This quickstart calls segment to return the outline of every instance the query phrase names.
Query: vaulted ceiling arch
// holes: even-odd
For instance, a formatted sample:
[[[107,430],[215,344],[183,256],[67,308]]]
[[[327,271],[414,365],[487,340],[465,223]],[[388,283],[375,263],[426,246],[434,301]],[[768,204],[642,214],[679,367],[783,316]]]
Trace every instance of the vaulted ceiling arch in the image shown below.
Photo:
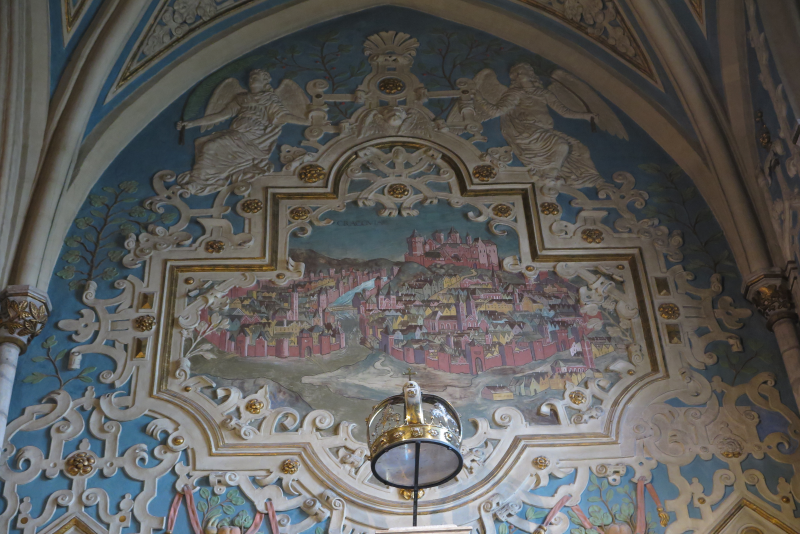
[[[702,149],[691,142],[689,134],[672,119],[669,113],[605,63],[598,61],[588,52],[574,42],[522,21],[505,11],[466,0],[445,0],[433,3],[417,0],[396,0],[390,4],[413,9],[489,33],[497,34],[496,28],[503,28],[502,38],[552,61],[577,74],[634,120],[692,177],[716,216],[728,239],[741,270],[746,273],[758,269],[753,264],[754,258],[767,256],[757,251],[748,257],[742,236],[759,234],[752,208],[742,202],[744,189],[736,171],[722,176],[707,165],[708,141],[701,139]],[[40,263],[35,283],[46,286],[69,221],[74,217],[78,207],[102,172],[137,133],[178,96],[215,70],[257,47],[318,23],[387,3],[377,0],[349,0],[333,3],[322,0],[308,0],[249,20],[232,30],[202,42],[179,60],[171,63],[125,101],[89,135],[80,149],[71,178],[59,201],[54,223],[47,230],[47,245],[42,252],[44,261]],[[724,134],[718,132],[711,160],[716,166],[735,170],[736,166],[723,142]],[[697,91],[697,87],[678,87],[681,95]],[[702,95],[694,95],[695,107],[703,108]],[[31,265],[39,263],[35,253],[24,264]],[[712,123],[707,129],[718,131]],[[709,108],[705,117],[714,115]],[[66,157],[63,153],[49,157]],[[752,229],[742,233],[742,227]],[[59,178],[44,176],[45,180]]]

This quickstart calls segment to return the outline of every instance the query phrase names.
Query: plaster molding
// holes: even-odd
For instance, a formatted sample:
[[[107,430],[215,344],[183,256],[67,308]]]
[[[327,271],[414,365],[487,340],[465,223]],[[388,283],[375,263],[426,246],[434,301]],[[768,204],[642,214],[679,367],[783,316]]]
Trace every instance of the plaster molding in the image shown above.
[[[708,78],[699,70],[696,55],[691,52],[685,37],[676,38],[674,17],[661,0],[633,0],[631,6],[640,18],[651,41],[660,51],[663,63],[674,79],[696,128],[708,157],[728,209],[737,214],[733,221],[733,227],[729,228],[720,220],[727,239],[734,252],[738,265],[744,276],[772,265],[764,237],[735,158],[727,133],[729,127],[726,123],[724,113],[715,98],[710,97]],[[714,202],[704,193],[705,198],[719,220],[720,215]]]
[[[0,9],[0,100],[0,215],[0,250],[5,251],[0,257],[0,287],[9,280],[12,265],[13,253],[19,241],[25,214],[33,188],[47,120],[47,105],[49,97],[49,41],[41,37],[40,29],[48,27],[48,9],[46,0],[18,1],[2,2]]]
[[[93,0],[61,0],[61,8],[62,36],[63,46],[66,46],[72,38],[77,27],[83,19],[86,13],[86,9]]]
[[[94,43],[88,36],[84,44],[85,64],[76,61],[74,76],[65,75],[54,98],[54,109],[59,110],[49,116],[49,125],[37,177],[37,184],[25,222],[26,239],[21,241],[15,260],[14,282],[37,284],[39,266],[44,256],[48,236],[52,230],[52,220],[39,216],[44,213],[54,213],[65,184],[73,169],[74,157],[81,143],[86,125],[109,71],[126,39],[130,27],[147,4],[147,0],[133,0],[122,2],[113,1],[104,3],[93,22],[97,33],[89,30],[88,35],[102,38]]]

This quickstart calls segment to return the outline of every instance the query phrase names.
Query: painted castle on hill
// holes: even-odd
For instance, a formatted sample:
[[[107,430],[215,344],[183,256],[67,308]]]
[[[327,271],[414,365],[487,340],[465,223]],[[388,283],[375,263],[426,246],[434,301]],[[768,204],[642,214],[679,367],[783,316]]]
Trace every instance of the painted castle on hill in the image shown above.
[[[470,267],[480,269],[499,269],[497,248],[496,244],[490,241],[478,239],[473,240],[468,233],[463,243],[459,232],[452,227],[445,237],[444,231],[438,230],[433,232],[431,238],[425,238],[414,230],[407,240],[408,244],[408,252],[405,256],[405,260],[417,263],[426,267],[436,264],[443,264]]]

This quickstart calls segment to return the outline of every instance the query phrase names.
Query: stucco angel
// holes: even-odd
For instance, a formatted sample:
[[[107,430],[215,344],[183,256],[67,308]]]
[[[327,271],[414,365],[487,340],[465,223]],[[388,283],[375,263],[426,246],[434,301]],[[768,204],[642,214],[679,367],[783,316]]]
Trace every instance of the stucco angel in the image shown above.
[[[499,116],[501,120],[501,131],[517,158],[539,176],[549,179],[558,179],[573,187],[585,187],[599,184],[604,181],[596,169],[587,147],[576,139],[555,129],[549,107],[567,118],[591,121],[600,128],[627,140],[627,134],[613,111],[586,85],[570,74],[559,70],[552,73],[553,82],[546,88],[530,65],[522,63],[510,68],[511,87],[506,87],[499,82],[493,70],[485,68],[475,76],[475,111],[478,120],[482,122]]]
[[[199,138],[195,142],[195,160],[192,170],[179,175],[177,182],[193,194],[206,195],[219,191],[231,183],[251,180],[272,170],[272,165],[269,161],[284,123],[307,124],[306,107],[309,101],[302,89],[292,81],[285,79],[275,91],[270,84],[272,78],[268,72],[259,69],[250,72],[248,89],[244,89],[236,79],[230,78],[222,82],[214,91],[207,106],[204,117],[191,121],[178,121],[177,129],[199,127],[204,131],[227,119],[233,119],[228,128]]]

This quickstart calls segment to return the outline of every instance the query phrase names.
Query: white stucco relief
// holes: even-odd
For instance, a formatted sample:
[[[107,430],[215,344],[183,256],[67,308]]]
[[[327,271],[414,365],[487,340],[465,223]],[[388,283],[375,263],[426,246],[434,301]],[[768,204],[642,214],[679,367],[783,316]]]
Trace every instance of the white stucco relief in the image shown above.
[[[365,444],[355,436],[356,426],[323,409],[303,415],[291,407],[272,407],[266,388],[247,394],[234,387],[218,387],[210,377],[193,373],[190,358],[203,355],[205,337],[226,325],[218,313],[230,307],[229,291],[263,282],[279,286],[303,277],[306,266],[289,258],[289,241],[330,225],[330,213],[374,205],[382,217],[418,217],[419,206],[446,202],[453,208],[468,207],[470,220],[485,224],[494,235],[517,234],[520,254],[505,259],[503,270],[532,278],[543,268],[581,281],[580,306],[590,312],[613,309],[628,357],[610,369],[620,377],[613,385],[600,377],[570,388],[541,407],[542,415],[555,415],[556,425],[538,425],[511,407],[474,421],[476,433],[464,442],[465,469],[450,486],[430,490],[422,504],[423,522],[447,521],[474,526],[486,534],[496,534],[496,520],[533,533],[542,523],[536,511],[566,504],[549,525],[548,533],[567,532],[572,518],[567,508],[578,505],[584,492],[632,481],[643,491],[661,462],[680,496],[663,504],[673,531],[709,532],[739,500],[746,499],[784,525],[793,522],[794,501],[783,498],[800,494],[797,475],[786,478],[772,494],[757,475],[740,467],[749,454],[793,465],[796,455],[779,452],[780,433],[759,437],[757,413],[736,405],[739,397],[785,416],[788,434],[800,438],[800,420],[777,400],[772,377],[764,373],[737,387],[707,380],[699,371],[716,362],[707,345],[724,340],[737,352],[742,340],[733,332],[749,314],[723,295],[720,277],[711,277],[709,287],[693,286],[694,274],[667,263],[681,261],[682,237],[653,219],[638,219],[628,206],[646,206],[648,196],[628,173],[615,173],[612,183],[600,179],[587,148],[551,127],[547,105],[572,118],[594,119],[605,132],[624,137],[624,130],[607,107],[570,108],[568,93],[546,95],[536,86],[531,67],[520,67],[511,90],[523,93],[514,105],[500,105],[510,98],[488,71],[476,80],[462,80],[458,91],[430,91],[410,72],[417,41],[396,31],[370,36],[364,48],[373,70],[349,99],[364,106],[350,119],[333,124],[326,115],[326,81],[311,81],[302,96],[294,86],[283,92],[255,84],[246,91],[225,82],[204,120],[181,126],[201,126],[233,117],[234,124],[199,143],[190,172],[161,171],[152,180],[157,194],[144,205],[154,212],[175,208],[181,216],[171,227],[155,225],[127,240],[126,266],[145,265],[143,280],[132,277],[116,285],[123,293],[112,299],[96,299],[90,284],[80,318],[58,323],[82,344],[74,353],[101,353],[113,359],[115,369],[100,376],[102,383],[130,384],[130,394],[110,394],[98,399],[90,387],[78,400],[59,390],[11,424],[7,435],[57,426],[64,442],[75,438],[85,423],[79,409],[89,412],[89,431],[108,445],[100,456],[85,445],[80,450],[110,473],[119,468],[145,485],[141,494],[124,498],[117,513],[100,513],[104,523],[121,523],[120,513],[133,514],[146,532],[162,527],[163,521],[148,514],[156,480],[174,468],[177,490],[205,479],[216,488],[237,487],[262,513],[268,498],[279,512],[300,508],[309,516],[296,524],[284,513],[278,516],[282,534],[295,534],[329,518],[328,532],[367,532],[390,525],[394,513],[408,514],[409,505],[395,491],[371,481]],[[55,495],[37,518],[16,491],[42,473],[53,477],[66,467],[63,446],[44,451],[29,446],[18,453],[26,469],[2,472],[7,507],[0,520],[32,533],[47,523],[57,505],[74,514],[109,500],[87,484],[96,471],[74,475],[71,488]],[[147,433],[160,443],[151,454],[159,461],[146,469],[137,462],[150,454],[143,443],[121,454],[115,450],[124,423],[142,416],[151,418]],[[307,126],[302,147],[280,147],[281,170],[265,163],[273,153],[278,132],[287,117]],[[685,478],[680,469],[699,457],[727,462],[710,489]],[[502,115],[509,148],[483,153],[474,146],[491,115]],[[436,122],[423,103],[434,98],[457,99],[457,113]],[[565,194],[579,210],[575,222],[561,220],[557,197]],[[572,479],[547,496],[530,492],[569,475]],[[215,194],[211,207],[189,207],[186,198]],[[230,221],[231,197],[240,197],[234,210],[245,222],[239,234]],[[211,283],[207,291],[191,295],[187,277]],[[144,293],[156,300],[154,311],[140,308]],[[625,532],[626,521],[613,517],[606,526]],[[153,315],[153,330],[143,331],[141,317]],[[691,504],[700,504],[702,522],[689,514]],[[194,238],[187,227],[200,223],[203,234]],[[300,469],[283,469],[284,461],[298,459]],[[10,441],[3,452],[4,460],[17,453]],[[602,221],[611,212],[618,216],[610,227]],[[248,105],[260,122],[243,117]],[[590,91],[572,79],[572,91]],[[523,519],[518,513],[526,506],[535,511]],[[512,152],[525,166],[510,165]],[[670,398],[688,405],[674,409]]]

